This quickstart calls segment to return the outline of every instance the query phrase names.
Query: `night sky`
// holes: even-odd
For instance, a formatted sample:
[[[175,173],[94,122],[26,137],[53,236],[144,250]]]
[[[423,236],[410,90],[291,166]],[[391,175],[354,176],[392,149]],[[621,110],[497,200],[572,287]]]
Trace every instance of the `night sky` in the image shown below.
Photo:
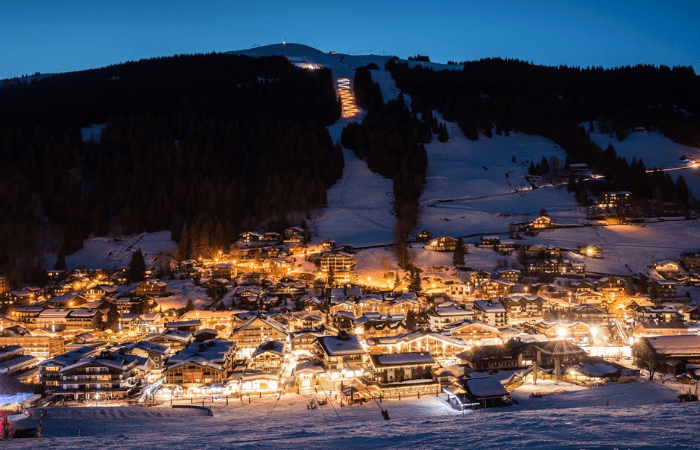
[[[4,1],[0,5],[0,79],[34,72],[51,73],[93,68],[130,60],[181,53],[199,53],[230,51],[286,41],[309,45],[320,50],[357,54],[368,52],[406,57],[417,54],[429,55],[436,62],[472,60],[487,57],[515,58],[545,65],[594,66],[607,67],[638,64],[690,65],[700,73],[700,0],[572,1],[427,1],[282,1],[246,0],[221,2],[80,0]]]

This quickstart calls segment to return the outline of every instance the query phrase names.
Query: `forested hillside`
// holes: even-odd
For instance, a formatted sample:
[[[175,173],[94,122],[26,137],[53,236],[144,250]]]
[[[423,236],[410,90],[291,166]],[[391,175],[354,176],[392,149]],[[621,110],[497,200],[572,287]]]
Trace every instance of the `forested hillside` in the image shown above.
[[[325,127],[337,120],[341,112],[329,70],[305,71],[296,68],[283,57],[254,58],[237,55],[184,55],[131,62],[94,70],[58,75],[28,83],[17,80],[0,87],[0,217],[0,274],[10,275],[13,283],[40,278],[40,256],[46,251],[76,251],[88,235],[115,235],[169,229],[177,241],[184,227],[206,238],[195,246],[203,255],[226,247],[240,231],[265,223],[272,228],[285,226],[285,216],[293,212],[301,214],[325,204],[325,190],[342,175],[343,153],[333,143]],[[100,141],[83,142],[80,129],[94,123],[106,123]]]
[[[678,143],[700,147],[700,79],[690,67],[666,67],[640,66],[609,69],[594,68],[546,67],[515,60],[504,60],[496,58],[464,63],[462,71],[449,70],[437,71],[420,65],[410,68],[407,63],[392,58],[387,64],[398,87],[411,96],[413,110],[438,110],[447,121],[456,121],[466,136],[473,140],[498,134],[507,134],[512,130],[541,135],[551,139],[567,152],[567,163],[586,163],[606,177],[607,184],[589,185],[585,189],[626,189],[641,197],[651,198],[655,192],[661,201],[688,202],[688,189],[681,176],[675,184],[667,173],[648,173],[643,161],[628,161],[617,156],[613,146],[602,149],[590,141],[587,128],[578,125],[597,119],[622,141],[632,127],[657,128]],[[572,179],[571,188],[581,190],[576,184]]]

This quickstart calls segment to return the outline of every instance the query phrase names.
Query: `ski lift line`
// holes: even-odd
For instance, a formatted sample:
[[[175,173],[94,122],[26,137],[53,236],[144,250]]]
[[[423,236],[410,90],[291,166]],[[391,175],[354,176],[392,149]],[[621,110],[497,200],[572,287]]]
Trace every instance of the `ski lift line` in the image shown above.
[[[385,420],[389,420],[388,415],[388,411],[383,408],[382,407],[369,389],[362,383],[361,383],[380,409],[381,412]],[[344,357],[341,355],[339,355],[344,363],[349,367],[347,368],[351,368],[350,364],[348,364]]]
[[[328,395],[325,391],[322,386],[319,385],[319,386],[324,394],[328,403],[329,403],[335,412],[339,419],[340,419],[339,413],[338,413],[336,408],[335,407],[332,403]]]

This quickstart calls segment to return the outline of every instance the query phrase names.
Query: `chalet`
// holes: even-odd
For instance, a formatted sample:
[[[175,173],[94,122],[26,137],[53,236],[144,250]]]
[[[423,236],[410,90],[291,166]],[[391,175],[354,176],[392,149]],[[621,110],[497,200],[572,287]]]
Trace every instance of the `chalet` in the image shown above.
[[[649,290],[655,290],[658,298],[667,299],[673,299],[676,295],[676,289],[677,283],[673,281],[659,280],[655,280],[650,283]]]
[[[262,315],[257,315],[241,325],[232,332],[229,338],[236,342],[241,356],[246,357],[250,355],[261,345],[269,341],[286,341],[287,337],[287,331],[283,325]]]
[[[291,354],[296,357],[303,356],[312,357],[315,351],[317,338],[323,337],[327,334],[325,329],[307,329],[294,332],[289,335],[289,346]]]
[[[579,245],[578,248],[578,253],[584,256],[591,258],[602,258],[602,248],[598,246],[594,245]]]
[[[83,296],[75,293],[59,296],[53,297],[47,301],[47,305],[51,308],[76,308],[81,306],[87,303],[87,299]]]
[[[347,273],[353,271],[355,267],[354,258],[352,254],[348,252],[340,250],[331,250],[323,253],[320,258],[320,269],[327,273],[332,270],[336,276],[340,273]]]
[[[477,270],[479,271],[468,272],[469,283],[473,284],[478,285],[491,279],[491,273],[481,270]]]
[[[607,320],[607,315],[604,310],[600,308],[590,304],[578,304],[570,308],[573,314],[576,319],[582,321],[589,323],[603,323]]]
[[[477,321],[496,327],[503,327],[507,324],[506,310],[498,300],[479,300],[474,302],[474,316]]]
[[[665,278],[672,278],[678,275],[680,271],[680,266],[678,262],[667,260],[663,260],[665,261],[656,262],[653,267],[659,274]]]
[[[334,249],[336,245],[336,242],[332,240],[324,240],[319,244],[323,251],[328,251]]]
[[[146,280],[136,285],[136,296],[164,296],[166,293],[167,283],[163,282],[159,280]]]
[[[296,311],[287,313],[280,317],[282,319],[287,323],[285,325],[288,332],[290,333],[301,330],[308,329],[313,329],[324,324],[324,316],[319,313],[303,311]]]
[[[140,341],[135,343],[128,343],[123,345],[119,350],[120,353],[137,355],[145,358],[149,358],[153,363],[153,369],[151,369],[159,374],[168,358],[173,355],[173,351],[169,346],[148,341]]]
[[[85,291],[85,295],[88,299],[92,300],[101,299],[110,296],[112,296],[118,293],[118,289],[114,286],[102,285],[96,285],[89,288]]]
[[[527,325],[533,334],[540,334],[545,336],[550,340],[560,339],[564,336],[575,341],[587,340],[592,336],[591,325],[583,322],[560,320],[542,320],[538,322],[532,322]]]
[[[283,237],[285,241],[289,241],[290,239],[297,238],[301,237],[303,239],[304,234],[304,230],[298,227],[293,226],[295,227],[290,227],[284,230],[283,235]]]
[[[298,388],[300,393],[311,392],[311,387],[318,383],[319,377],[324,374],[325,374],[326,370],[324,366],[318,362],[310,360],[307,360],[298,362],[292,371],[292,375]]]
[[[627,191],[615,191],[611,192],[605,192],[601,194],[598,198],[598,206],[602,208],[612,208],[625,207],[630,206],[632,198],[632,194]]]
[[[482,236],[478,245],[479,247],[484,248],[491,248],[495,250],[496,248],[500,243],[500,238],[497,236]]]
[[[538,260],[534,261],[527,262],[528,273],[532,274],[555,274],[564,275],[568,274],[579,275],[585,275],[585,264],[581,263],[572,263],[567,260],[560,261],[556,260]]]
[[[551,228],[555,225],[550,216],[542,215],[532,221],[530,225],[532,229],[544,229]]]
[[[627,282],[623,279],[615,276],[611,276],[602,278],[595,283],[595,290],[608,294],[618,294],[624,292],[626,287]]]
[[[495,251],[501,254],[510,254],[515,250],[517,246],[515,242],[513,241],[502,241],[494,247]]]
[[[262,237],[259,233],[248,231],[244,232],[239,235],[239,242],[246,243],[256,242],[260,241]]]
[[[512,294],[514,289],[515,284],[512,282],[500,280],[491,280],[483,282],[480,286],[480,289],[483,296],[492,298],[497,297],[507,296]]]
[[[325,336],[317,338],[316,352],[332,377],[336,374],[335,376],[358,376],[362,375],[363,369],[363,358],[366,352],[355,335],[345,333],[341,333],[337,337],[329,336]]]
[[[70,330],[81,329],[101,329],[103,325],[105,317],[101,311],[97,309],[79,308],[75,309],[72,309],[67,317],[66,324],[66,329]]]
[[[260,237],[260,241],[267,242],[276,242],[280,240],[280,233],[276,232],[266,232]]]
[[[498,345],[474,346],[458,356],[472,369],[480,371],[489,370],[510,370],[518,368],[527,368],[536,363],[538,367],[547,368],[553,368],[557,363],[565,364],[579,361],[586,357],[586,352],[579,347],[562,340],[555,341],[527,343],[517,340],[510,340],[504,344]]]
[[[549,310],[549,306],[543,297],[534,295],[512,295],[500,300],[505,310],[508,321],[516,321],[537,319],[541,319]]]
[[[513,283],[519,283],[522,279],[522,272],[517,269],[504,269],[497,272],[499,279],[505,281]]]
[[[561,247],[553,247],[538,245],[528,245],[524,250],[526,258],[531,259],[529,258],[544,259],[553,258],[558,259],[561,255]]]
[[[2,276],[0,276],[0,294],[1,294],[5,293],[8,289],[8,286],[6,277]]]
[[[447,401],[454,409],[461,410],[472,408],[481,408],[510,405],[512,401],[508,392],[497,378],[493,377],[479,377],[477,378],[466,378],[459,381],[445,389],[448,395]]]
[[[686,270],[691,271],[697,271],[700,267],[700,252],[689,252],[687,253],[681,253],[680,258],[680,263]]]
[[[680,320],[681,316],[675,307],[668,305],[663,305],[659,306],[637,306],[634,310],[633,315],[635,322],[674,322]]]
[[[231,263],[227,262],[220,262],[215,264],[210,268],[213,279],[222,278],[230,281],[237,276],[236,270],[236,266]]]
[[[657,370],[674,375],[677,375],[684,372],[688,369],[696,367],[700,362],[700,336],[667,336],[663,337],[652,337],[642,338],[637,341],[633,348],[633,356],[636,362],[639,367],[647,367],[651,366]]]
[[[46,308],[36,317],[36,327],[39,329],[46,329],[53,332],[66,330],[68,318],[71,311],[68,309]]]
[[[192,334],[188,332],[177,330],[168,330],[161,334],[154,334],[147,336],[142,340],[151,342],[166,345],[171,348],[173,352],[177,352],[184,348],[193,342],[194,338]]]
[[[426,247],[427,249],[437,251],[454,251],[458,240],[453,238],[444,236],[431,240]]]
[[[404,334],[409,331],[407,327],[403,316],[390,316],[366,313],[367,314],[355,320],[353,331],[358,338],[364,340],[371,338],[375,338],[393,336]]]
[[[36,329],[37,327],[36,321],[40,313],[45,309],[43,306],[31,305],[24,306],[19,306],[12,310],[10,314],[13,320],[21,324],[28,329]]]
[[[194,342],[167,360],[163,374],[168,385],[180,385],[191,388],[199,387],[204,384],[221,383],[227,378],[233,367],[233,359],[236,348],[236,344],[230,341],[218,339],[214,339],[203,342]]]
[[[270,341],[260,345],[253,353],[248,360],[247,364],[247,368],[253,370],[259,370],[263,372],[270,372],[280,374],[285,357],[286,351],[286,347],[285,343],[276,341]]]
[[[65,351],[65,339],[61,337],[47,335],[45,336],[36,336],[28,334],[24,335],[12,333],[10,329],[5,328],[0,336],[0,346],[14,345],[18,345],[25,349],[26,353],[40,359],[47,359],[62,353]]]
[[[65,353],[59,354],[39,363],[39,382],[47,393],[51,393],[58,389],[62,378],[59,372],[63,369],[77,363],[83,358],[87,358],[99,353],[99,350],[88,346],[82,346]]]
[[[366,380],[368,389],[377,392],[383,397],[400,395],[433,394],[439,391],[440,384],[433,380],[431,369],[437,366],[429,352],[415,352],[413,353],[387,354],[376,354],[369,357],[369,367],[371,374]]]
[[[428,312],[428,317],[430,329],[435,332],[439,332],[445,329],[449,324],[466,320],[472,320],[475,316],[475,311],[470,307],[466,305],[460,305],[448,302],[432,308]]]
[[[31,368],[37,365],[38,361],[37,358],[30,354],[26,353],[25,349],[18,345],[9,345],[7,346],[0,346],[0,376],[11,375],[19,371]]]
[[[422,241],[425,242],[429,241],[434,236],[430,232],[424,229],[417,235],[417,239]]]
[[[385,313],[395,316],[400,315],[407,316],[410,311],[418,312],[420,308],[420,300],[412,293],[405,293],[399,296],[395,299],[389,302],[389,308]],[[410,294],[412,295],[405,295]]]
[[[75,362],[60,369],[57,374],[58,384],[52,387],[51,392],[55,394],[64,395],[68,394],[73,396],[75,400],[124,399],[134,392],[142,378],[151,371],[152,365],[150,359],[134,355],[127,355],[107,350],[103,350],[96,354],[81,358]]]
[[[445,329],[453,338],[461,339],[469,345],[488,345],[501,343],[501,332],[495,327],[482,323],[469,320],[449,324]]]
[[[448,285],[448,294],[453,297],[466,298],[471,294],[471,284],[456,283]]]
[[[307,250],[307,246],[302,243],[289,243],[291,244],[287,247],[287,251],[288,251],[290,255],[300,255],[304,254]]]
[[[467,349],[468,345],[464,340],[440,333],[430,332],[418,329],[409,332],[403,335],[399,335],[391,337],[367,339],[365,343],[368,349],[368,354],[386,354],[420,352],[428,351],[433,357],[444,365],[456,362],[456,355]]]

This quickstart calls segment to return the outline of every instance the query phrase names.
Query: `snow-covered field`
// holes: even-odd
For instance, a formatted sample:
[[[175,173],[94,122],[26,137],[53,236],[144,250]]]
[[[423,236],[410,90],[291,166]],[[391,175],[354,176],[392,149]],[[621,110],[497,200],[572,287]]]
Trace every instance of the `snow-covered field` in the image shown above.
[[[407,448],[434,449],[457,448],[543,449],[638,448],[698,448],[700,442],[691,430],[700,409],[700,404],[672,403],[678,393],[675,388],[647,382],[624,384],[612,383],[603,387],[548,394],[536,399],[529,398],[527,389],[513,393],[520,403],[516,406],[466,412],[463,416],[449,407],[444,396],[400,401],[385,401],[380,405],[388,410],[391,420],[383,420],[378,406],[373,403],[353,407],[326,406],[312,411],[305,409],[311,396],[283,395],[278,401],[276,397],[251,398],[251,402],[206,402],[206,406],[212,405],[213,418],[204,411],[195,409],[172,409],[168,406],[151,407],[114,407],[48,408],[42,431],[44,437],[39,441],[9,441],[3,444],[5,448],[17,448],[40,444],[44,448],[76,449],[89,448],[149,448],[153,449],[196,448],[202,449],[235,448],[277,449],[284,448]],[[549,391],[543,383],[539,390]],[[81,438],[77,437],[80,424]]]
[[[145,233],[133,236],[124,237],[119,240],[105,237],[90,238],[84,241],[84,247],[77,252],[66,257],[66,262],[69,270],[82,266],[88,269],[102,268],[109,269],[115,269],[128,266],[130,261],[132,252],[140,248],[143,254],[147,265],[153,264],[153,260],[159,251],[176,250],[176,243],[171,240],[169,231],[162,231],[153,233]],[[46,256],[47,266],[52,265],[56,258],[55,254]]]
[[[523,178],[527,173],[530,162],[538,163],[543,156],[549,160],[553,156],[563,163],[567,155],[554,142],[540,136],[511,133],[510,137],[494,135],[491,139],[482,136],[476,141],[469,141],[455,123],[447,123],[450,140],[445,143],[434,141],[426,146],[428,157],[428,170],[425,189],[420,201],[421,213],[419,229],[425,228],[435,235],[459,236],[477,233],[503,233],[508,231],[508,223],[535,219],[542,208],[546,209],[555,221],[573,223],[582,216],[572,195],[564,188],[558,189],[550,187],[533,190]]]

